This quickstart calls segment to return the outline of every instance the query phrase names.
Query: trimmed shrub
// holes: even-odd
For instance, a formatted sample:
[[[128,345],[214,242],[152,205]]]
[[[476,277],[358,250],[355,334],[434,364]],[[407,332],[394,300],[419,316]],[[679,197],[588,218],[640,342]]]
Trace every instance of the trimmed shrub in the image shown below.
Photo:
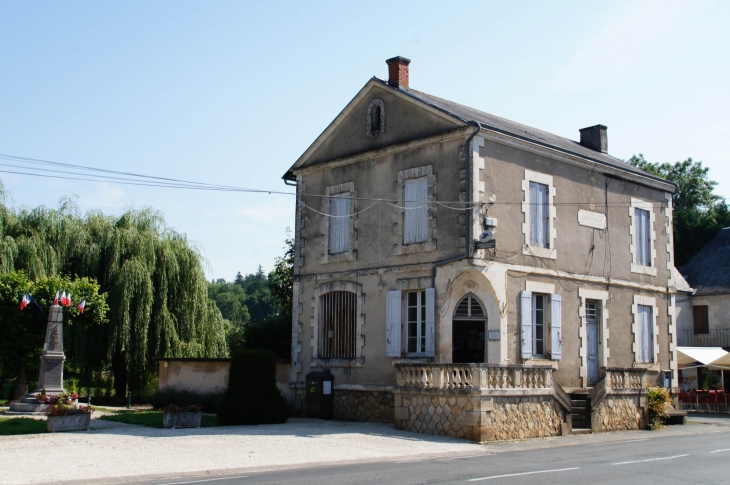
[[[289,406],[276,385],[276,364],[273,352],[247,349],[242,349],[233,352],[230,368],[228,387],[219,406],[218,417],[223,424],[230,425],[272,424],[285,422],[289,415]]]

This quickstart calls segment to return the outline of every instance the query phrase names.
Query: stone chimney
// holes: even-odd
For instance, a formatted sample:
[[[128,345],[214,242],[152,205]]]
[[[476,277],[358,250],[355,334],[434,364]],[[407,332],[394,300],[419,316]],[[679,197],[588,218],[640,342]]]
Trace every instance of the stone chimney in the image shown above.
[[[409,68],[410,60],[401,56],[397,56],[386,60],[387,66],[388,64],[389,76],[388,83],[393,86],[400,87],[409,87]]]
[[[607,153],[607,127],[603,125],[597,125],[585,128],[579,130],[580,134],[580,145],[603,153]]]

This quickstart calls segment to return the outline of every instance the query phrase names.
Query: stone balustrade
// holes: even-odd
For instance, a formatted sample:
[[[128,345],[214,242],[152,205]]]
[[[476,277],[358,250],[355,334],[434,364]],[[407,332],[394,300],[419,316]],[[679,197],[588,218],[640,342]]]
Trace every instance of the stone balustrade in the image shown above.
[[[396,381],[398,386],[426,389],[483,391],[488,390],[527,390],[552,389],[552,366],[532,366],[485,364],[397,364]]]
[[[606,389],[623,390],[642,389],[646,389],[646,369],[640,368],[630,368],[606,367],[605,383]]]

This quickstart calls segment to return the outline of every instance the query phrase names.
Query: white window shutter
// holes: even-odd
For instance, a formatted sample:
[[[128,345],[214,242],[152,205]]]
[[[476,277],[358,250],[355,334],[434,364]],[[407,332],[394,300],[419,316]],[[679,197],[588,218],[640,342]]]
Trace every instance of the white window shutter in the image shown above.
[[[349,251],[350,245],[350,211],[351,205],[350,192],[347,192],[334,195],[330,198],[331,204],[330,215],[332,216],[330,220],[329,249],[329,254],[335,254]]]
[[[562,353],[562,326],[561,315],[562,297],[558,294],[551,294],[551,358],[554,360],[560,360]]]
[[[426,355],[431,357],[435,356],[435,288],[427,288],[425,291],[426,300],[425,305],[426,309],[425,314],[426,346],[425,351]]]
[[[520,294],[521,307],[520,305],[521,329],[521,353],[523,359],[528,359],[532,357],[532,292],[528,291],[522,291]]]
[[[427,176],[415,179],[410,179],[405,181],[404,194],[405,219],[404,230],[404,243],[409,244],[427,241],[428,237],[428,212],[427,203],[428,185]]]
[[[386,308],[386,356],[391,357],[401,357],[401,290],[394,290],[387,293]]]

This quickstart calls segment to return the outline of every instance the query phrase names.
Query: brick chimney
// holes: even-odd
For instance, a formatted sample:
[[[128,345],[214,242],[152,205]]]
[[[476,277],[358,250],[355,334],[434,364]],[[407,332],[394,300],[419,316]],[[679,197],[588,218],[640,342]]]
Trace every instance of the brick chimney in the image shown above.
[[[410,60],[401,56],[397,56],[386,60],[387,66],[388,64],[389,76],[388,83],[393,86],[400,87],[409,87],[409,68]]]
[[[598,151],[603,153],[607,153],[607,127],[603,125],[597,125],[585,128],[579,130],[580,134],[580,145],[584,146],[593,150]]]

